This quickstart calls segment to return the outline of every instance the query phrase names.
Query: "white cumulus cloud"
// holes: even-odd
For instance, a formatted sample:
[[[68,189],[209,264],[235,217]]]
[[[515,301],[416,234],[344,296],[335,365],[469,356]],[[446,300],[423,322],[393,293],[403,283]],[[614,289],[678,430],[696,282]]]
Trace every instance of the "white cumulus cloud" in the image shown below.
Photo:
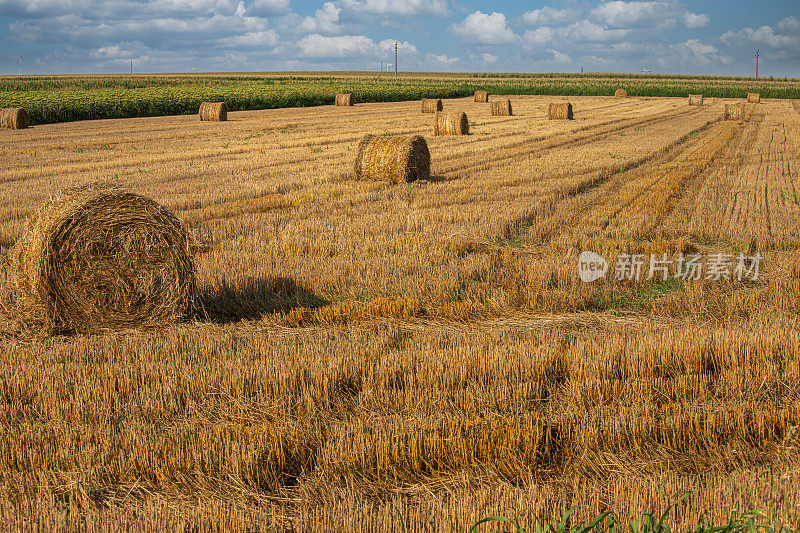
[[[683,22],[686,27],[690,29],[698,29],[707,26],[710,21],[710,16],[703,14],[697,14],[690,12],[686,12],[683,16]]]
[[[618,41],[627,37],[632,31],[628,29],[609,29],[597,24],[583,20],[575,23],[565,28],[559,29],[559,35],[564,39],[575,42],[582,43],[589,43]]]
[[[522,38],[523,42],[527,45],[534,45],[532,46],[544,45],[553,41],[556,37],[557,33],[553,28],[547,26],[543,26],[532,30],[526,31]]]
[[[568,23],[576,21],[580,15],[580,11],[572,8],[558,9],[547,6],[525,12],[522,16],[522,20],[527,24],[533,26],[537,26]]]
[[[342,29],[339,23],[339,18],[341,10],[334,2],[325,2],[322,7],[315,12],[314,16],[309,16],[305,17],[300,25],[300,29],[304,32],[309,33],[340,33]]]
[[[449,57],[443,54],[441,55],[431,54],[427,54],[427,60],[432,63],[440,65],[449,65],[460,61],[460,58],[456,57]]]
[[[225,47],[237,48],[274,48],[280,41],[278,34],[272,29],[262,31],[252,32],[220,39],[220,44]]]
[[[618,0],[603,3],[593,9],[591,13],[594,19],[609,27],[622,28],[627,28],[639,26],[643,24],[654,24],[657,7],[665,5],[663,3],[657,2],[627,2]]]
[[[462,22],[451,25],[451,31],[465,40],[482,44],[504,44],[509,43],[515,40],[516,36],[507,24],[505,14],[498,12],[493,12],[490,14],[486,14],[480,11],[475,11],[466,17]]]
[[[800,25],[800,21],[793,17],[788,17],[779,21],[774,30],[771,26],[764,25],[756,29],[750,28],[744,28],[737,32],[729,31],[721,36],[721,41],[725,44],[731,46],[739,46],[752,45],[769,47],[775,50],[784,52],[787,57],[793,55],[796,59],[800,59],[800,33],[792,31],[795,24]]]
[[[368,37],[361,35],[357,35],[335,36],[331,37],[318,34],[311,34],[304,37],[298,41],[297,46],[299,47],[303,57],[314,58],[349,58],[367,55],[372,55],[376,46],[373,40]]]
[[[355,7],[366,13],[376,15],[406,17],[429,16],[442,17],[450,15],[446,0],[365,0],[358,2],[350,0]]]
[[[389,52],[393,53],[395,43],[397,43],[398,52],[402,52],[405,57],[409,54],[416,55],[419,53],[416,46],[406,41],[397,41],[393,39],[385,39],[378,44],[378,48],[384,52]]]
[[[800,34],[800,19],[794,16],[790,16],[782,19],[777,23],[775,28],[777,33],[784,35]]]
[[[602,3],[591,11],[592,19],[610,28],[638,28],[659,26],[667,29],[680,20],[688,29],[696,29],[704,27],[710,22],[708,15],[694,13],[690,11],[681,3],[674,0],[654,1],[631,1],[613,0]]]
[[[550,53],[554,61],[558,63],[564,63],[564,64],[573,62],[569,55],[566,54],[554,49],[548,49],[547,52]]]
[[[725,64],[729,64],[733,61],[731,57],[722,53],[715,46],[702,42],[698,39],[692,39],[670,46],[670,51],[679,58],[682,64],[688,64],[708,66],[709,67],[720,63]]]
[[[297,44],[302,57],[309,58],[373,59],[383,57],[389,58],[393,55],[395,42],[398,42],[398,50],[404,58],[417,56],[419,53],[415,45],[407,41],[397,41],[393,39],[386,39],[377,44],[369,37],[361,35],[325,36],[318,34],[309,34],[300,39]]]

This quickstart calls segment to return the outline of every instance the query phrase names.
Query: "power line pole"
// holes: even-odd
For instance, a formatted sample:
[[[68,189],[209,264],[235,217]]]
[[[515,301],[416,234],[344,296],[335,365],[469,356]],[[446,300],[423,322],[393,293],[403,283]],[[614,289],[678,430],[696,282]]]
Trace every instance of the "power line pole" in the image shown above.
[[[130,72],[132,76],[133,66],[133,62],[131,59],[130,64]]]
[[[758,70],[759,54],[759,50],[757,50],[756,55],[756,63],[755,78],[758,79]]]
[[[395,78],[399,77],[398,76],[397,57],[397,48],[398,44],[399,43],[395,42],[395,46],[394,50],[395,54]]]

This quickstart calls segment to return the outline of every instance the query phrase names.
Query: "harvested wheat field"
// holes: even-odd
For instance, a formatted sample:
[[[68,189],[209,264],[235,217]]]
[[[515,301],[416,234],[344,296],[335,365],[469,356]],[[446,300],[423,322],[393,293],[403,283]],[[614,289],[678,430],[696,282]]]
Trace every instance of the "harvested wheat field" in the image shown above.
[[[488,515],[515,516],[533,532],[533,515],[558,518],[574,506],[573,524],[613,509],[625,521],[665,509],[687,491],[695,491],[668,515],[674,531],[687,531],[699,521],[725,523],[733,510],[759,509],[786,526],[800,524],[800,203],[800,109],[787,100],[764,99],[744,121],[723,121],[725,99],[707,97],[703,106],[687,106],[685,98],[570,97],[575,120],[548,121],[549,96],[510,96],[514,115],[498,117],[473,97],[443,100],[447,111],[467,113],[469,135],[434,136],[418,101],[255,111],[229,111],[226,122],[200,122],[196,115],[60,123],[0,132],[0,244],[3,260],[0,301],[0,522],[13,529],[176,530],[400,531],[464,531]],[[190,320],[163,328],[62,335],[44,334],[19,317],[20,298],[9,254],[38,208],[63,189],[108,180],[169,209],[207,249],[196,255],[197,308]],[[425,137],[430,155],[430,177],[414,181],[358,179],[353,168],[362,136],[387,134]],[[606,277],[587,284],[578,275],[580,252],[593,251],[609,262]],[[674,269],[646,278],[652,257],[676,265],[697,253],[705,266],[698,278]],[[617,268],[621,256],[641,261],[642,279]],[[745,271],[737,270],[739,253],[748,258]]]

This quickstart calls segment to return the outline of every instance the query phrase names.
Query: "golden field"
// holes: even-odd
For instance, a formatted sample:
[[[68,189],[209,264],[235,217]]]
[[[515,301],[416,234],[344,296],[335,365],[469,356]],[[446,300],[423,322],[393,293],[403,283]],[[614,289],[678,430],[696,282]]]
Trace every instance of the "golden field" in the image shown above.
[[[744,121],[722,121],[725,99],[706,98],[703,107],[688,106],[687,98],[511,96],[514,117],[491,117],[489,107],[466,98],[443,100],[445,111],[466,111],[471,135],[432,137],[432,116],[420,114],[419,101],[229,113],[229,122],[209,123],[187,116],[71,122],[0,132],[0,251],[4,259],[38,205],[64,188],[108,179],[170,207],[211,249],[197,257],[201,307],[194,321],[165,329],[71,336],[39,336],[17,318],[14,272],[5,262],[0,279],[0,522],[12,529],[398,531],[401,515],[408,531],[461,531],[489,515],[560,516],[573,505],[580,520],[610,508],[629,520],[644,511],[664,509],[688,490],[697,490],[670,515],[677,530],[727,518],[733,510],[762,509],[782,524],[800,525],[800,199],[800,103],[767,99],[748,107]],[[757,281],[720,280],[580,281],[577,255],[587,249],[612,260],[618,254],[761,254],[762,268]],[[358,140],[366,134],[423,134],[432,156],[431,180],[400,184],[356,180],[352,167]],[[575,121],[547,121],[551,101],[572,101]]]

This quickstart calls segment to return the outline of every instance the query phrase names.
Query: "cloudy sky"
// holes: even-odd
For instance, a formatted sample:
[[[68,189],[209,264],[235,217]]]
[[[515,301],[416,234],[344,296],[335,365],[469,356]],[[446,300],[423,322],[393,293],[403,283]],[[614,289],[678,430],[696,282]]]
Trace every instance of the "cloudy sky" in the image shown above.
[[[120,73],[128,71],[132,59],[135,72],[246,71],[283,70],[379,70],[381,62],[392,63],[394,43],[398,41],[400,70],[452,71],[557,72],[600,71],[639,72],[644,68],[663,73],[699,73],[745,75],[753,73],[755,49],[761,49],[761,75],[800,77],[800,0],[711,0],[685,1],[555,0],[551,1],[481,0],[0,0],[0,74],[81,73]]]

